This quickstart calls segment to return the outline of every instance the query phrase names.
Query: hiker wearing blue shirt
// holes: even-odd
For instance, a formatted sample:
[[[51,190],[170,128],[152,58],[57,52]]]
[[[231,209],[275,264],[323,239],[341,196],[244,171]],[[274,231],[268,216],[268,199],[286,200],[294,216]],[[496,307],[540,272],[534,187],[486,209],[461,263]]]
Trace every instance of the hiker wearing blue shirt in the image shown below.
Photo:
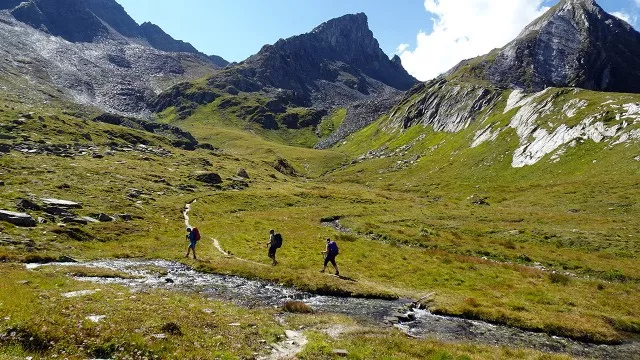
[[[187,254],[186,252],[185,258],[188,258],[191,251],[193,252],[193,257],[195,261],[196,259],[196,251],[195,251],[197,240],[198,242],[197,233],[197,232],[192,230],[192,228],[187,228],[188,235],[187,233],[186,237],[190,243],[188,249]]]
[[[336,271],[334,275],[339,276],[339,270],[337,265],[335,259],[339,252],[337,244],[329,238],[326,239],[327,243],[326,248],[322,253],[325,257],[323,269],[319,272],[325,272],[327,266],[330,261]]]

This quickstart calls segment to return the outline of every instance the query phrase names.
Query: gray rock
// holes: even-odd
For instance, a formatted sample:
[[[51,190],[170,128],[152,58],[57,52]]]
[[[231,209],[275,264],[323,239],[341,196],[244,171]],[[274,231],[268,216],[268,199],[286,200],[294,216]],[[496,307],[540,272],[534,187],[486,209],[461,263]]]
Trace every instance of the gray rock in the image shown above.
[[[84,219],[79,217],[63,217],[61,221],[66,224],[76,224],[87,225],[88,221]]]
[[[100,221],[94,218],[88,216],[84,216],[79,218],[88,222],[86,223],[99,223]]]
[[[133,188],[131,188],[127,190],[127,192],[126,197],[131,198],[137,198],[141,196],[144,192],[141,190]]]
[[[82,205],[78,203],[72,201],[56,199],[52,198],[44,198],[40,200],[46,205],[69,209],[81,209]]]
[[[123,214],[117,214],[116,216],[124,221],[131,221],[133,218],[131,214],[121,213]]]
[[[37,224],[36,220],[28,214],[24,213],[20,213],[4,210],[0,210],[0,220],[8,222],[18,226],[25,227],[35,227]]]
[[[47,214],[59,216],[73,216],[73,214],[67,210],[67,209],[54,206],[48,206],[44,208],[44,210]]]
[[[4,180],[0,180],[0,186],[5,186],[5,181]]]
[[[397,317],[391,316],[387,316],[383,318],[383,322],[389,324],[397,324],[399,323],[399,319]]]
[[[111,222],[115,221],[115,218],[106,214],[102,213],[95,215],[95,217],[98,221],[103,222]]]
[[[207,172],[208,173],[202,173],[195,175],[195,179],[201,182],[211,185],[221,184],[222,183],[222,179],[219,175],[215,173],[211,173]]]
[[[12,147],[10,144],[2,143],[0,143],[0,153],[9,153],[11,151]]]
[[[32,201],[31,201],[27,199],[21,199],[16,203],[16,208],[21,211],[30,210],[37,211],[41,211],[42,207]]]
[[[44,224],[48,222],[48,220],[42,217],[38,217],[37,220],[39,224]]]
[[[247,172],[244,168],[242,168],[238,170],[236,175],[239,177],[247,179],[249,179],[249,176]]]

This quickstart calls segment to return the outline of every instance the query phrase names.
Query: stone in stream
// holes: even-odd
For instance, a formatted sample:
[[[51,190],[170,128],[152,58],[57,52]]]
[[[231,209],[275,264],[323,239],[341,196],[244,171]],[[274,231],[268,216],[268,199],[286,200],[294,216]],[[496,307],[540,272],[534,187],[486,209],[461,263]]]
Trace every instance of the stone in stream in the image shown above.
[[[11,145],[4,143],[0,143],[0,153],[9,153],[11,150]]]
[[[0,220],[8,222],[18,226],[27,227],[35,227],[37,224],[36,220],[28,214],[24,213],[20,213],[4,210],[0,210]]]

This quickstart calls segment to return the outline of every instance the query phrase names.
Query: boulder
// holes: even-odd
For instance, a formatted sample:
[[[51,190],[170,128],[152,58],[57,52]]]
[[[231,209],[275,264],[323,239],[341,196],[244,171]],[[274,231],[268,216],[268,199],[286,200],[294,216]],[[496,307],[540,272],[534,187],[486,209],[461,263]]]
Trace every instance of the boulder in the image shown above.
[[[55,206],[57,207],[70,209],[71,208],[81,209],[82,205],[78,203],[72,201],[56,199],[52,198],[43,198],[42,201],[45,205]]]
[[[89,216],[82,216],[84,217],[79,217],[82,219],[87,221],[87,223],[96,223],[100,222],[100,221],[96,219]]]
[[[98,221],[103,222],[111,222],[115,221],[115,218],[106,214],[102,213],[95,215],[95,217]]]
[[[208,172],[206,173],[201,173],[196,175],[195,178],[198,181],[211,185],[221,184],[222,183],[222,179],[219,174],[213,173]]]
[[[12,146],[9,144],[4,143],[0,143],[0,153],[9,153],[11,150]]]
[[[121,214],[117,214],[116,216],[124,221],[131,221],[133,218],[131,214],[128,214],[125,213]]]
[[[333,354],[339,357],[347,357],[349,353],[348,352],[347,350],[343,349],[333,349]]]
[[[68,216],[63,218],[62,219],[61,221],[66,224],[77,224],[86,225],[88,222],[84,218]]]
[[[63,216],[72,216],[74,215],[67,210],[67,209],[54,206],[48,206],[43,210],[47,213],[52,215]]]
[[[35,227],[37,224],[36,220],[28,214],[24,213],[20,213],[4,210],[0,210],[0,220],[8,222],[13,224],[17,226],[28,227]]]
[[[16,208],[21,211],[30,210],[37,211],[41,211],[42,207],[35,203],[27,199],[21,199],[16,203]]]
[[[249,176],[247,172],[244,168],[242,168],[238,170],[236,175],[239,177],[247,179],[249,179]]]

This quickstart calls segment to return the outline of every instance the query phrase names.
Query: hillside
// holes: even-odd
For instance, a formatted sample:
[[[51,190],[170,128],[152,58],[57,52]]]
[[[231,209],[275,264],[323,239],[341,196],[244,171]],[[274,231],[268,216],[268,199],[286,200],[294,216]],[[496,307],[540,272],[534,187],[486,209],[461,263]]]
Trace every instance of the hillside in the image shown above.
[[[24,2],[0,1],[0,21],[0,39],[3,43],[2,52],[4,60],[0,65],[5,94],[9,96],[18,95],[27,102],[58,101],[70,101],[108,111],[141,116],[148,115],[148,104],[156,94],[177,83],[211,74],[215,69],[227,65],[223,59],[201,54],[189,44],[175,40],[154,25],[146,24],[138,26],[114,0],[33,0]]]
[[[17,20],[7,10],[0,13],[3,60],[0,66],[0,274],[0,359],[48,358],[91,359],[277,358],[330,359],[343,356],[355,359],[634,359],[640,351],[640,238],[640,94],[588,89],[580,84],[523,86],[512,77],[494,82],[486,70],[511,45],[462,64],[438,79],[416,85],[397,61],[382,54],[361,13],[328,21],[309,33],[276,42],[241,64],[214,71],[195,54],[165,52],[128,38],[140,28],[119,16],[120,7],[105,7],[99,16],[109,35],[98,42],[72,42],[52,34],[53,24],[42,21],[48,33]],[[591,1],[563,1],[527,29],[586,18],[603,39],[613,39],[607,30],[620,28]],[[338,242],[340,277],[321,272],[327,237]],[[198,259],[186,258],[185,226],[197,226],[203,237],[196,245]],[[271,228],[284,238],[274,267],[265,247]],[[562,46],[563,33],[547,32],[536,41]],[[3,1],[5,8],[38,6],[45,0]],[[537,56],[540,68],[559,66],[551,57]],[[142,113],[150,108],[156,111],[148,120],[121,114]],[[310,148],[320,140],[324,150]],[[122,113],[103,114],[105,107]]]
[[[390,59],[383,53],[368,26],[365,14],[353,14],[330,20],[308,33],[281,40],[272,45],[266,45],[257,53],[239,64],[220,71],[207,78],[188,84],[180,84],[166,91],[157,98],[151,108],[164,121],[185,120],[192,116],[214,119],[225,117],[230,113],[244,122],[248,128],[262,133],[269,138],[278,138],[285,143],[312,147],[323,137],[321,122],[335,112],[346,109],[345,127],[350,130],[340,132],[341,138],[369,124],[389,109],[399,99],[403,91],[408,89],[417,82],[403,68],[398,57]]]

